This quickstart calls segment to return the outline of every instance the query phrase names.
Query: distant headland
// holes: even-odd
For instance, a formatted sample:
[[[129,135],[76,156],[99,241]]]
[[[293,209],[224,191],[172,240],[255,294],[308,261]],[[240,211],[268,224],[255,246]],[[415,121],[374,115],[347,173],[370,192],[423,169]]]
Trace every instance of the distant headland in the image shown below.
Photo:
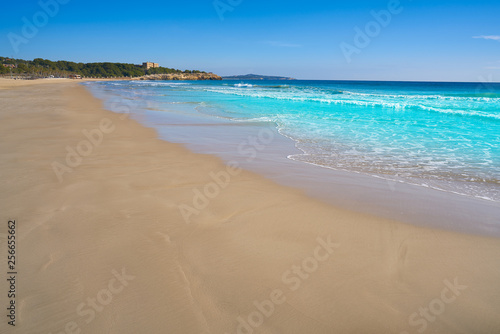
[[[223,80],[297,80],[294,78],[287,77],[273,76],[269,76],[253,74],[249,74],[245,75],[227,76],[222,77]]]

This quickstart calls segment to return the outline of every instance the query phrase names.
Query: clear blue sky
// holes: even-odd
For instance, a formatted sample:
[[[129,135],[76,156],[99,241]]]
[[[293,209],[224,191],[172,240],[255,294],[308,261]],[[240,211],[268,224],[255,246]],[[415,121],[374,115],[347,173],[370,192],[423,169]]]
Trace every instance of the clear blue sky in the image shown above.
[[[332,0],[325,1],[265,0],[217,0],[233,9],[224,11],[222,20],[212,0],[168,1],[155,1],[61,0],[58,11],[45,22],[39,1],[3,1],[0,16],[0,55],[25,59],[42,58],[83,62],[100,62],[104,61],[138,63],[149,61],[159,62],[161,66],[183,69],[201,69],[223,75],[252,73],[291,76],[302,79],[475,81],[485,79],[500,81],[500,1],[496,0],[401,0],[397,13],[391,14],[391,22],[383,26],[376,22],[370,11],[387,10],[390,1]],[[355,44],[355,26],[364,31],[367,26],[374,29],[368,46],[361,43]],[[37,22],[40,26],[34,36],[22,34],[24,16],[29,23]],[[348,44],[357,48],[358,53],[352,53],[348,63],[340,46]],[[25,38],[19,45],[16,53],[9,39],[9,33]]]

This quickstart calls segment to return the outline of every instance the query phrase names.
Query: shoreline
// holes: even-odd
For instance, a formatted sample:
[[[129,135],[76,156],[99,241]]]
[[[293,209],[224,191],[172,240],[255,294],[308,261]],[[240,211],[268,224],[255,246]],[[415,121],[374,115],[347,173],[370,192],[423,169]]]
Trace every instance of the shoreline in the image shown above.
[[[35,86],[49,84],[75,83],[103,81],[119,81],[128,80],[123,78],[117,79],[95,79],[91,78],[81,79],[57,78],[47,78],[33,79],[29,80],[21,79],[17,80],[12,78],[0,78],[0,90],[11,89],[28,86]]]
[[[145,101],[139,100],[132,102],[127,99],[126,103],[137,103],[130,106],[131,115],[143,125],[156,130],[160,138],[168,142],[180,143],[196,153],[212,153],[225,161],[237,161],[242,167],[272,180],[282,185],[299,189],[314,198],[338,207],[418,226],[437,228],[480,235],[500,237],[500,203],[495,201],[403,181],[394,181],[378,176],[355,171],[336,169],[290,158],[290,156],[303,153],[295,141],[275,128],[274,123],[260,122],[235,122],[203,115],[192,115],[179,110],[176,105],[166,106],[157,106],[149,100],[146,106],[140,105]],[[120,112],[123,107],[122,103],[113,95],[113,102],[109,104],[109,96],[103,93],[98,86],[85,85],[95,96],[104,101],[108,109]],[[134,114],[133,108],[141,109]],[[158,110],[154,114],[149,109]]]
[[[3,220],[15,219],[19,222],[18,231],[19,269],[18,326],[12,328],[3,320],[0,327],[14,333],[39,332],[43,333],[58,332],[70,327],[93,333],[239,333],[252,330],[268,333],[341,333],[350,332],[395,333],[425,331],[456,333],[458,328],[465,332],[486,333],[500,328],[499,310],[500,246],[497,239],[413,226],[332,206],[310,198],[299,190],[280,185],[258,174],[226,165],[213,155],[193,153],[183,146],[158,139],[158,133],[122,115],[109,111],[80,84],[64,83],[0,89],[0,96],[5,105],[0,114],[3,191],[0,210]],[[54,161],[64,164],[71,149],[82,152],[80,163],[66,164],[73,171],[63,174],[64,181],[59,183],[52,168]],[[432,322],[417,313],[422,306],[431,312]],[[192,208],[189,225],[183,218],[182,208]],[[0,240],[4,243],[8,234],[1,229]],[[7,291],[7,282],[1,281],[0,291]],[[93,312],[88,300],[99,303]],[[85,149],[83,141],[98,143]],[[5,269],[6,261],[2,256],[0,264]]]

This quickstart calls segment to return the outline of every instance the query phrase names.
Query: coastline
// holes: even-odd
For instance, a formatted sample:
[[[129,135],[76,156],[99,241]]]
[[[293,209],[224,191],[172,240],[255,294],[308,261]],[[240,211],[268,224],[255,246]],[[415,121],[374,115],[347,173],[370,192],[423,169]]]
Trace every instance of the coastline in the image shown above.
[[[0,78],[0,90],[11,89],[28,86],[33,86],[50,84],[77,83],[96,81],[122,81],[127,79],[122,78],[110,79],[94,79],[90,78],[82,79],[57,78],[48,78],[27,80],[19,79],[19,80],[7,78]]]
[[[83,331],[114,333],[161,332],[188,333],[234,333],[245,327],[268,333],[330,333],[334,332],[411,333],[423,328],[442,333],[470,332],[485,333],[498,329],[500,246],[497,239],[413,226],[328,205],[304,195],[302,191],[280,185],[255,173],[230,167],[214,156],[194,153],[180,145],[159,140],[156,132],[124,116],[103,109],[101,103],[75,81],[0,90],[0,95],[5,102],[1,115],[2,185],[2,220],[19,220],[20,286],[24,290],[18,300],[18,325],[14,329],[1,322],[0,329],[9,328],[13,333],[36,332],[58,332],[74,321]],[[82,131],[101,130],[103,139],[59,181],[53,170],[53,161],[64,164],[69,150],[88,138]],[[117,272],[127,274],[130,279],[101,310],[82,317],[74,310],[91,298],[97,299]],[[455,294],[454,302],[441,302],[447,308],[431,321],[417,314],[418,326],[408,318],[440,297],[451,282],[467,287]],[[180,209],[184,205],[193,209],[188,224]],[[302,274],[295,274],[292,268],[298,265]],[[2,230],[0,236],[3,245],[7,234]],[[6,292],[6,282],[1,282],[0,289]],[[260,313],[261,321],[251,316]]]
[[[298,160],[293,157],[307,153],[297,147],[297,141],[281,132],[276,123],[267,121],[234,121],[223,118],[206,116],[201,112],[191,112],[178,104],[163,105],[150,99],[145,99],[141,96],[126,98],[115,96],[112,90],[107,95],[99,85],[85,85],[92,94],[103,101],[107,109],[118,112],[127,109],[132,117],[143,125],[158,131],[158,137],[168,142],[180,143],[196,153],[213,154],[227,162],[236,161],[243,168],[264,176],[282,185],[299,189],[310,196],[337,207],[398,221],[418,226],[429,227],[479,235],[500,237],[500,202],[485,199],[419,184],[423,182],[411,183],[350,170],[337,169]]]

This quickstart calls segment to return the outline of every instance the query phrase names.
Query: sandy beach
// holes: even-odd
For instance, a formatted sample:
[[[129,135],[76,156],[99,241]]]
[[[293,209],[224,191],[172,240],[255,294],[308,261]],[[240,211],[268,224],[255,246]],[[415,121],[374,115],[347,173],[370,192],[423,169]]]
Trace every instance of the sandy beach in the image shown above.
[[[500,333],[500,243],[498,239],[414,226],[332,206],[306,196],[301,191],[280,185],[257,174],[240,169],[237,164],[225,164],[216,157],[191,152],[182,146],[159,140],[155,131],[144,127],[124,114],[109,112],[78,81],[66,80],[17,81],[2,79],[0,83],[1,189],[0,267],[4,277],[0,282],[0,300],[4,315],[0,324],[0,333],[187,333],[191,334],[310,333]],[[8,275],[8,237],[15,226],[16,275]],[[6,297],[14,285],[15,298]]]

